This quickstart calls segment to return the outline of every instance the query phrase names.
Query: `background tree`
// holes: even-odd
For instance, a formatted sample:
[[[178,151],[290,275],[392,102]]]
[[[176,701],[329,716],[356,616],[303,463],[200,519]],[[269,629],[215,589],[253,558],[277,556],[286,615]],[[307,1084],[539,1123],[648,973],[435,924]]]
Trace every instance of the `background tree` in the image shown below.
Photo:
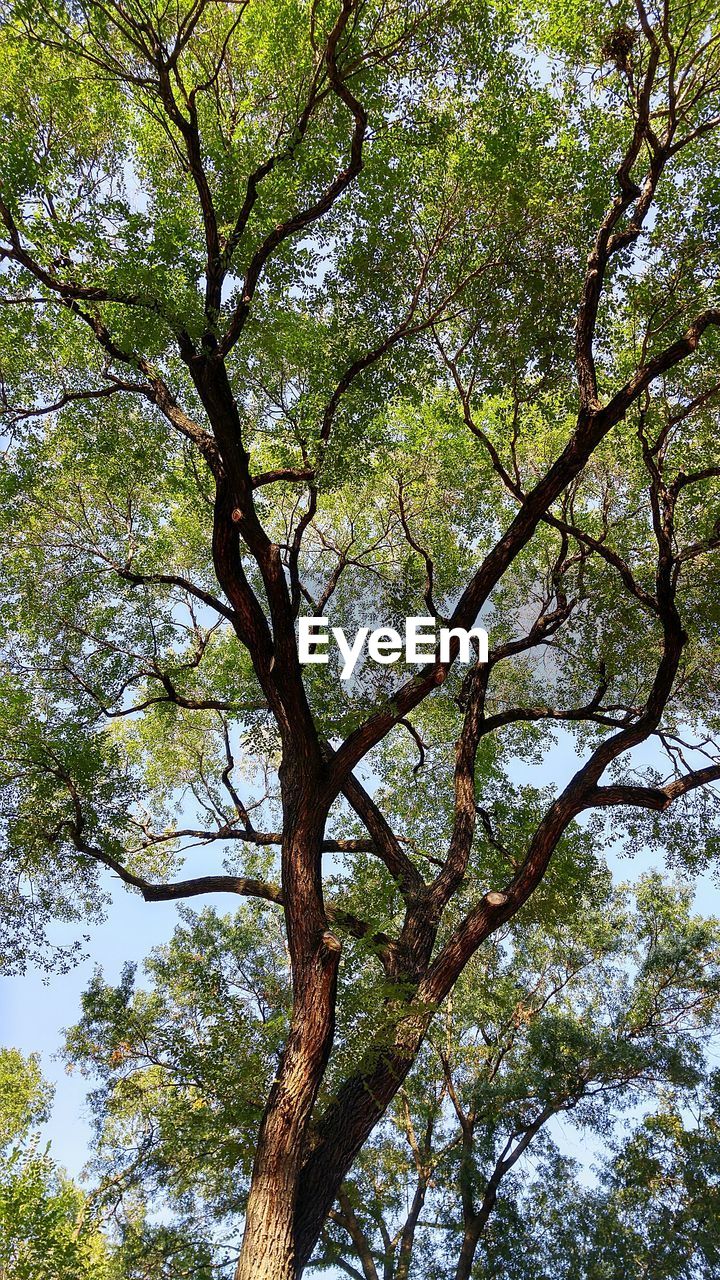
[[[717,922],[692,915],[689,893],[669,889],[654,875],[642,880],[634,893],[612,890],[606,871],[590,875],[570,912],[523,928],[509,926],[497,935],[483,964],[469,965],[442,1019],[434,1025],[408,1079],[342,1188],[312,1262],[369,1280],[485,1276],[505,1269],[503,1241],[522,1239],[512,1275],[553,1274],[555,1254],[564,1253],[563,1274],[601,1275],[610,1257],[616,1274],[643,1275],[640,1259],[665,1257],[693,1264],[700,1253],[714,1259],[717,1135],[712,1117],[713,1078],[709,1063],[717,1038],[720,995],[720,935]],[[83,1019],[68,1035],[68,1060],[101,1083],[93,1098],[97,1136],[97,1196],[123,1230],[125,1257],[147,1256],[152,1235],[137,1213],[141,1203],[174,1224],[175,1236],[154,1238],[152,1258],[164,1257],[170,1276],[185,1274],[176,1259],[177,1239],[193,1241],[222,1275],[234,1265],[253,1158],[251,1137],[266,1089],[278,1066],[290,1002],[289,976],[280,938],[268,938],[257,911],[250,907],[233,917],[189,913],[170,943],[147,961],[151,991],[135,990],[130,972],[117,989],[96,978],[84,999]],[[564,1116],[593,1141],[606,1187],[591,1191],[562,1154],[563,1140],[554,1122]],[[612,1147],[622,1113],[633,1114],[659,1106],[613,1159]],[[357,1010],[358,963],[351,989],[339,991],[338,1039]],[[707,1094],[702,1131],[690,1119],[704,1090]],[[663,1178],[642,1171],[662,1159]],[[706,1236],[688,1225],[705,1214]],[[507,1227],[513,1215],[523,1227]]]
[[[81,1070],[98,1085],[90,1096],[97,1143],[93,1168],[99,1201],[120,1232],[123,1262],[132,1278],[137,1274],[180,1276],[188,1269],[186,1254],[194,1259],[198,1274],[226,1275],[236,1262],[259,1117],[278,1064],[288,1022],[291,986],[279,919],[267,921],[254,904],[246,904],[233,916],[220,916],[208,908],[197,915],[186,909],[170,943],[154,952],[145,964],[150,990],[137,989],[133,970],[128,966],[118,987],[107,986],[99,971],[83,997],[83,1019],[67,1035],[68,1068]]]
[[[68,1179],[51,1158],[48,1147],[41,1147],[37,1126],[46,1117],[51,1095],[34,1058],[24,1058],[17,1050],[0,1049],[0,1275],[3,1280],[33,1280],[40,1275],[49,1280],[113,1280],[120,1275],[108,1243],[100,1231],[96,1211],[83,1193]]]
[[[717,707],[714,566],[717,532],[717,113],[720,43],[714,4],[549,6],[526,11],[374,0],[156,4],[146,0],[16,0],[2,21],[2,371],[10,440],[2,475],[5,530],[3,789],[10,958],[32,953],[51,914],[78,919],[102,905],[105,870],[152,902],[226,890],[282,907],[293,980],[288,1038],[259,1123],[238,1280],[300,1275],[350,1167],[407,1076],[437,1010],[482,944],[523,910],[526,925],[541,881],[564,893],[580,847],[575,820],[626,813],[632,838],[665,841],[695,865],[714,848]],[[437,654],[418,670],[367,667],[345,688],[333,667],[302,669],[294,637],[297,614],[326,612],[352,632],[362,622],[425,614],[469,627],[481,612],[493,636],[489,663],[462,672]],[[580,764],[565,785],[517,785],[517,766],[548,754],[559,722],[576,730]],[[375,967],[374,1006],[358,999],[354,1035],[334,1040],[339,965],[352,972],[360,951]],[[645,743],[660,744],[668,763],[648,769]],[[200,844],[203,859],[179,879],[188,848]]]
[[[626,893],[612,893],[600,882],[577,914],[559,925],[497,935],[491,983],[470,964],[457,988],[443,1024],[433,1029],[411,1075],[347,1181],[326,1227],[318,1260],[369,1280],[511,1275],[634,1276],[693,1273],[701,1258],[716,1275],[717,1135],[713,1118],[714,1077],[711,1066],[718,1021],[718,924],[691,915],[689,896],[668,890],[654,875],[639,882],[636,908],[631,914]],[[592,1191],[593,1171],[576,1169],[563,1153],[562,1126],[568,1121],[589,1145],[600,1186]],[[634,1116],[652,1106],[660,1107],[623,1143],[615,1139],[623,1113]],[[709,1095],[699,1124],[690,1118],[705,1087]]]
[[[672,1275],[688,1280],[710,1280],[718,1271],[717,1077],[711,1074],[704,1087],[680,1108],[670,1099],[643,1120],[624,1142],[618,1143],[614,1157],[598,1165],[599,1184],[591,1188],[570,1161],[554,1158],[539,1162],[538,1175],[524,1194],[499,1197],[495,1218],[476,1261],[475,1275],[483,1280],[501,1272],[514,1279],[532,1274],[541,1278],[580,1276],[585,1280],[618,1280],[625,1276],[646,1280],[668,1280]]]

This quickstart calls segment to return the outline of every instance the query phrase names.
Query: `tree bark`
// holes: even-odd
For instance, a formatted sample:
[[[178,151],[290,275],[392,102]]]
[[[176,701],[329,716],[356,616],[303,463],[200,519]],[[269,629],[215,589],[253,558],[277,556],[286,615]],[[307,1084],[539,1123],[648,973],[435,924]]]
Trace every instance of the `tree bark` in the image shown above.
[[[432,1015],[428,1010],[406,1014],[398,1027],[395,1046],[380,1053],[375,1048],[375,1061],[346,1082],[323,1116],[304,1162],[296,1216],[296,1236],[298,1259],[301,1269],[308,1263],[323,1223],[355,1158],[402,1084],[412,1066]]]
[[[470,1280],[474,1260],[478,1242],[483,1229],[484,1223],[473,1221],[465,1225],[462,1243],[454,1276],[454,1280]]]
[[[290,1029],[277,1077],[270,1092],[260,1128],[246,1216],[245,1232],[235,1280],[294,1280],[300,1272],[297,1259],[295,1223],[299,1181],[311,1113],[332,1047],[340,944],[328,928],[322,900],[321,849],[326,813],[318,798],[320,789],[318,773],[306,762],[283,774],[282,782],[286,815],[283,849],[283,882],[287,887],[285,911],[293,981],[293,1008]]]

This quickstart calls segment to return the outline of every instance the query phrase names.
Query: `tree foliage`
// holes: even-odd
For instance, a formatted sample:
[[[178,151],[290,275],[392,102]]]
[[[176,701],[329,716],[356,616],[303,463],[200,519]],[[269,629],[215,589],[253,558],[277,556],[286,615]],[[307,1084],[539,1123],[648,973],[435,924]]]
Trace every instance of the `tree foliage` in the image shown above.
[[[364,1280],[455,1277],[546,1274],[642,1277],[647,1257],[665,1258],[659,1275],[694,1275],[701,1259],[712,1269],[717,1260],[717,1134],[713,1111],[716,1083],[710,1064],[720,1021],[720,933],[717,921],[693,915],[690,896],[648,875],[633,891],[612,889],[607,874],[597,870],[565,920],[506,929],[497,935],[487,957],[468,966],[445,1013],[434,1025],[408,1079],[341,1189],[312,1262],[318,1269],[340,1267]],[[83,1000],[83,1020],[68,1034],[67,1059],[99,1084],[93,1096],[97,1143],[94,1167],[99,1199],[122,1227],[127,1256],[148,1251],[148,1211],[174,1222],[175,1238],[154,1240],[154,1258],[164,1257],[172,1276],[185,1274],[174,1258],[179,1237],[214,1259],[213,1275],[224,1275],[235,1262],[253,1161],[252,1139],[270,1080],[279,1066],[290,1001],[290,983],[281,939],[269,937],[251,907],[233,916],[188,913],[171,941],[146,962],[149,990],[138,988],[130,971],[116,988],[97,975]],[[597,1152],[596,1187],[568,1160],[560,1122],[571,1124]],[[338,1038],[342,1040],[357,995],[340,987]],[[629,1139],[622,1136],[623,1115],[636,1124]]]
[[[306,1265],[348,1172],[415,1062],[437,1011],[471,964],[492,967],[493,938],[509,925],[558,920],[579,898],[611,812],[613,835],[670,848],[679,867],[701,869],[717,845],[717,545],[718,154],[720,35],[710,0],[601,5],[593,0],[527,5],[369,0],[181,0],[13,0],[3,15],[0,83],[1,381],[9,442],[2,465],[4,658],[0,775],[8,964],[37,956],[52,917],[79,922],[102,910],[112,875],[150,902],[227,891],[283,910],[292,1000],[275,1011],[286,1040],[259,1122],[238,1280],[292,1280]],[[325,615],[345,630],[422,615],[468,628],[480,617],[492,637],[488,662],[465,667],[436,653],[419,667],[364,665],[351,685],[340,682],[336,664],[301,666],[294,631],[300,614]],[[572,734],[578,766],[551,780],[532,772],[558,748]]]
[[[34,1057],[25,1058],[15,1049],[0,1049],[0,1273],[5,1280],[81,1280],[115,1280],[119,1276],[109,1244],[100,1232],[96,1212],[84,1194],[67,1178],[41,1144],[37,1126],[46,1117],[51,1096]]]

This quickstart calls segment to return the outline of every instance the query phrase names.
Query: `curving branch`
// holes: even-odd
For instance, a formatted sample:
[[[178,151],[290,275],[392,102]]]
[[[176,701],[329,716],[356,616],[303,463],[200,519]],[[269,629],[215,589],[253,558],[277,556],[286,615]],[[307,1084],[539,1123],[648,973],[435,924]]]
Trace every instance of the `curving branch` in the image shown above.
[[[345,169],[338,174],[314,202],[277,225],[265,238],[253,255],[246,270],[241,291],[241,297],[217,349],[223,356],[227,355],[239,339],[249,315],[254,296],[265,267],[270,258],[285,241],[311,226],[327,213],[360,173],[363,163],[363,150],[367,129],[368,118],[365,108],[352,92],[338,63],[338,53],[341,40],[358,8],[358,0],[342,0],[341,9],[328,37],[325,48],[325,68],[331,90],[349,111],[353,122],[349,161]],[[250,186],[247,201],[252,198],[252,190]]]
[[[70,793],[75,811],[75,819],[65,824],[75,847],[82,854],[111,871],[126,885],[139,891],[146,902],[177,901],[210,894],[226,893],[263,900],[281,906],[286,903],[281,886],[255,878],[226,874],[208,875],[172,882],[152,882],[128,869],[116,858],[86,840],[84,836],[84,818],[77,790],[67,774],[62,774]],[[325,908],[328,920],[357,938],[368,940],[384,966],[388,967],[396,944],[385,933],[373,932],[366,922],[341,907],[328,903]],[[259,832],[249,837],[256,843],[278,843],[283,838],[278,834],[263,840]]]

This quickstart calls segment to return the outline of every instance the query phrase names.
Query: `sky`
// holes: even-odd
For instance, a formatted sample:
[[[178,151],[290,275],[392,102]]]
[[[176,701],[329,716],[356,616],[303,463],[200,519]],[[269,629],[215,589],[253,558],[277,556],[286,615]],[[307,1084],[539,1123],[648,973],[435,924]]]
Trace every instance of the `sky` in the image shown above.
[[[66,973],[48,975],[33,969],[23,976],[0,978],[0,1024],[3,1044],[20,1049],[23,1053],[38,1052],[41,1056],[43,1074],[56,1085],[55,1102],[51,1118],[43,1131],[52,1142],[53,1154],[71,1174],[78,1176],[92,1149],[92,1132],[82,1111],[89,1083],[76,1074],[68,1075],[58,1056],[63,1040],[63,1029],[78,1020],[81,998],[97,965],[102,967],[109,982],[118,982],[124,964],[129,961],[140,964],[151,948],[169,940],[177,920],[177,906],[172,903],[145,903],[140,896],[126,891],[118,884],[106,919],[99,925],[94,925],[87,949],[92,955]],[[57,929],[53,937],[64,941],[71,934]],[[220,909],[228,910],[228,899],[224,897]]]

